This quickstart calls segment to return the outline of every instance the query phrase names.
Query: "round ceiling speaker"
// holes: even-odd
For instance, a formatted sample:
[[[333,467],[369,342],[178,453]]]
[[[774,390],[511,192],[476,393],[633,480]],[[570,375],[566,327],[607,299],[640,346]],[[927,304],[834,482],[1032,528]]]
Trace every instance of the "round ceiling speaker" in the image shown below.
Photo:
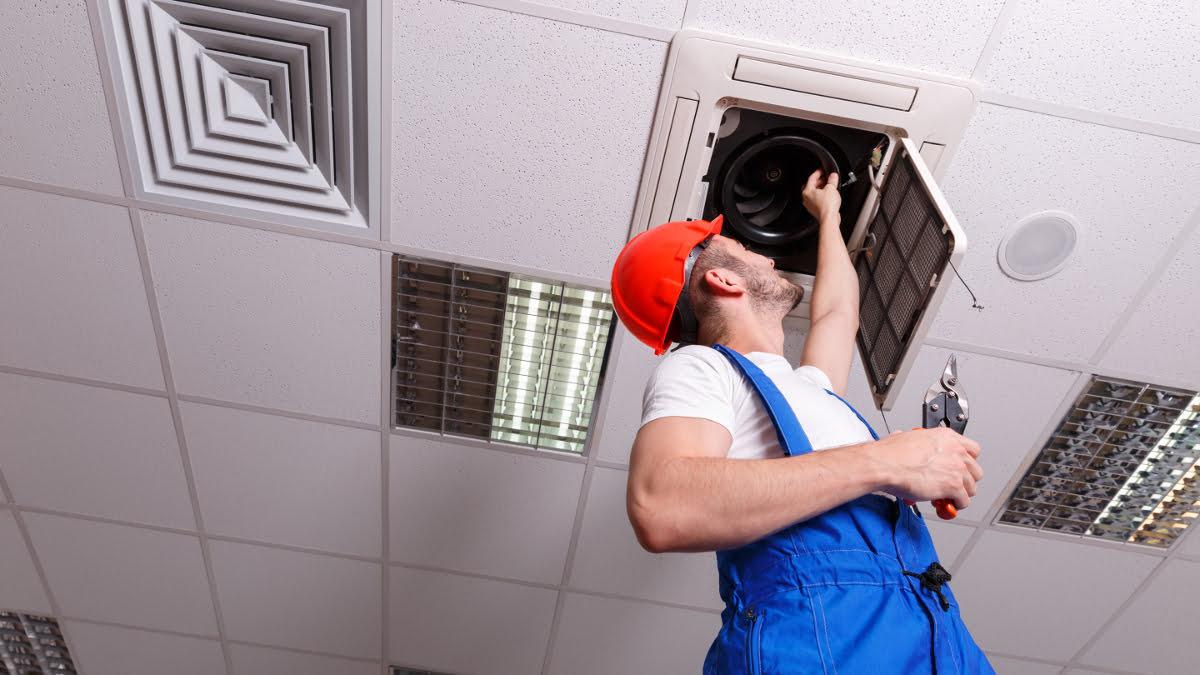
[[[838,171],[838,165],[830,151],[819,140],[799,134],[781,134],[767,137],[750,143],[732,156],[721,175],[719,191],[721,209],[726,227],[730,227],[749,241],[768,246],[790,244],[813,235],[817,232],[818,224],[805,208],[802,201],[802,191],[810,175],[819,167],[827,172]]]
[[[998,261],[1001,268],[1008,276],[1025,282],[1046,278],[1062,270],[1069,261],[1078,243],[1082,229],[1073,215],[1062,211],[1042,211],[1025,216],[1005,234],[998,247]]]

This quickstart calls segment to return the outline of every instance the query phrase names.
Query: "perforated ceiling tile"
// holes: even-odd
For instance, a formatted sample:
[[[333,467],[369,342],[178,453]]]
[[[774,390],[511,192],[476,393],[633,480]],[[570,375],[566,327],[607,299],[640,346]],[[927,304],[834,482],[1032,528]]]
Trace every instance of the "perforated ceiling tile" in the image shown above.
[[[451,673],[540,673],[543,665],[558,595],[557,590],[495,580],[394,567],[390,571],[390,635],[387,643],[391,662],[412,669]],[[604,632],[596,632],[591,637],[603,643]]]
[[[71,640],[74,655],[82,675],[210,675],[224,675],[226,671],[220,643],[216,641],[75,621],[67,621],[65,628]]]
[[[4,20],[0,24],[0,62],[4,63],[3,88],[6,100],[0,111],[0,175],[116,195],[123,194],[120,171],[87,11],[87,2],[9,2],[4,4]]]
[[[1197,130],[1200,126],[1197,103],[1200,98],[1200,53],[1192,49],[1179,50],[1178,45],[1190,43],[1200,31],[1200,5],[1191,2],[1111,3],[1104,0],[1080,0],[1062,3],[1017,3],[1009,24],[983,76],[987,85],[1011,94]]]
[[[104,0],[106,31],[121,111],[137,187],[147,198],[294,224],[377,236],[377,185],[378,105],[378,39],[379,3],[356,0]]]
[[[394,12],[392,166],[392,240],[410,246],[571,275],[595,285],[608,284],[612,262],[626,240],[667,49],[664,43],[459,2],[420,0],[404,3]]]
[[[857,0],[834,4],[815,1],[772,0],[750,4],[725,0],[701,0],[692,19],[692,26],[819,50],[836,52],[867,60],[894,63],[929,71],[969,76],[1004,2],[1000,0],[940,0],[919,4]]]
[[[550,5],[570,10],[628,21],[640,24],[672,29],[680,29],[687,0],[647,0],[643,1],[619,0],[596,3],[585,0],[550,0],[539,4]]]
[[[945,191],[972,243],[959,271],[985,309],[977,311],[962,283],[953,282],[929,335],[1019,353],[1086,362],[1090,360],[1197,205],[1192,187],[1200,183],[1200,161],[1190,143],[985,104],[980,107],[945,178]],[[1083,227],[1083,236],[1069,264],[1056,275],[1039,281],[1017,281],[1002,273],[995,253],[1005,233],[1029,213],[1053,209],[1074,213]],[[1182,304],[1193,297],[1185,294],[1173,300]]]
[[[1195,582],[1200,572],[1200,562],[1175,559],[1167,562],[1161,571],[1079,659],[1082,664],[1116,668],[1142,673],[1191,673],[1196,669],[1195,652],[1191,647],[1195,633],[1193,628],[1200,620],[1200,589]]]
[[[593,472],[569,584],[575,588],[715,609],[724,607],[719,597],[716,567],[712,553],[668,553],[656,555],[646,552],[638,544],[626,513],[625,500],[627,475],[626,471],[597,467]]]
[[[549,675],[611,675],[615,673],[695,673],[701,671],[705,655],[721,624],[719,614],[579,594],[567,594],[561,613],[557,635],[548,670]]]
[[[1132,315],[1101,361],[1101,367],[1142,374],[1149,379],[1160,378],[1164,381],[1191,383],[1200,389],[1200,350],[1195,348],[1200,342],[1200,324],[1194,311],[1196,290],[1200,288],[1200,227],[1196,228],[1188,241],[1184,242],[1164,272]],[[1200,205],[1192,213],[1192,220],[1200,219]]]
[[[234,673],[264,674],[311,675],[379,675],[381,669],[379,664],[341,659],[311,654],[293,652],[239,644],[232,644],[230,649]]]

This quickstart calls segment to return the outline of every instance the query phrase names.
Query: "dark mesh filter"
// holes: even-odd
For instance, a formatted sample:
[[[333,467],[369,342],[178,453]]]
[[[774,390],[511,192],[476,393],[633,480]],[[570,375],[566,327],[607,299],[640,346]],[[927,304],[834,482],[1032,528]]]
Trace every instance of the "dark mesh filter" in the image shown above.
[[[396,255],[393,266],[396,292],[393,328],[396,387],[394,421],[396,425],[485,438],[489,436],[496,388],[496,375],[507,294],[508,275],[492,271]]]
[[[933,281],[946,266],[953,243],[942,218],[922,184],[907,152],[899,151],[892,165],[881,199],[881,205],[869,227],[870,255],[859,255],[856,264],[862,296],[858,341],[869,379],[876,394],[883,395],[889,388],[933,287]]]

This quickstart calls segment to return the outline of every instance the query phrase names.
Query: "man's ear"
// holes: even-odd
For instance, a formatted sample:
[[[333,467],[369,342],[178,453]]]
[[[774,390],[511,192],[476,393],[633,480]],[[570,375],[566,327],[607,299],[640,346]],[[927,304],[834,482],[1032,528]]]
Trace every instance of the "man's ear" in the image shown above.
[[[742,280],[736,273],[724,268],[711,268],[704,274],[703,281],[711,292],[718,297],[736,297],[742,295],[745,291]]]

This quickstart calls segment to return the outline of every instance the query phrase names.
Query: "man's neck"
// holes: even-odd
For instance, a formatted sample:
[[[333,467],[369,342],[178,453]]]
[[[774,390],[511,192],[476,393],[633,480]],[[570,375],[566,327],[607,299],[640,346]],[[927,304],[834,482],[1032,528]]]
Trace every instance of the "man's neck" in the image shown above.
[[[712,339],[709,343],[717,342],[741,354],[759,352],[783,355],[785,337],[781,317],[765,317],[755,314],[748,313],[742,316],[732,317],[726,323],[727,329],[721,339]]]

